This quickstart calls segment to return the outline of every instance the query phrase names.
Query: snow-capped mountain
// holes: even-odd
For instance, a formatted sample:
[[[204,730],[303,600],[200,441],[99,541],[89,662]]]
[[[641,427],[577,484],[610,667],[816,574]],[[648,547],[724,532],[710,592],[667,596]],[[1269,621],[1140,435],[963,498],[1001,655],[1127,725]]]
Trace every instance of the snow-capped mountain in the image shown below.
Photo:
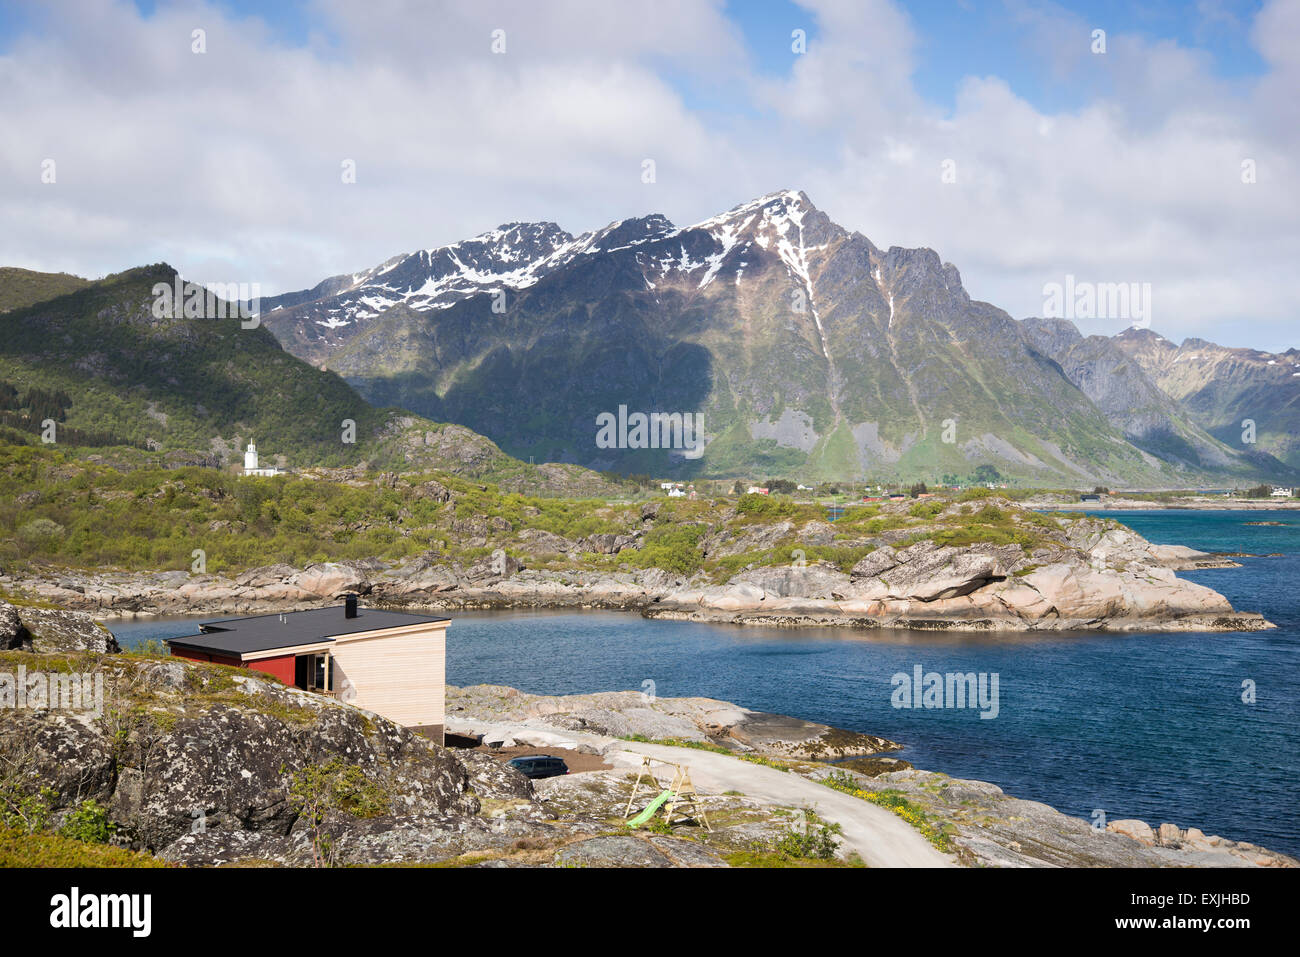
[[[659,215],[615,223],[575,237],[553,223],[509,223],[455,244],[398,255],[375,267],[354,274],[331,277],[312,289],[263,299],[261,306],[268,325],[282,337],[292,335],[298,354],[321,362],[363,328],[366,323],[398,305],[417,312],[447,309],[467,299],[499,291],[526,289],[550,272],[580,256],[597,254],[671,231],[673,225]]]
[[[1006,474],[1077,483],[1172,482],[1198,471],[1207,460],[1140,449],[1005,312],[967,296],[959,272],[930,249],[878,248],[864,236],[838,226],[801,192],[786,190],[766,195],[680,229],[660,215],[629,219],[575,237],[552,223],[510,224],[453,245],[397,257],[371,270],[327,280],[314,289],[263,302],[263,320],[288,350],[341,373],[376,405],[396,405],[482,432],[516,456],[632,471],[802,475],[811,478],[968,475],[982,463]],[[608,449],[596,442],[596,416],[619,409],[703,414],[708,443],[700,459],[661,450]],[[1195,440],[1216,447],[1215,470],[1257,472],[1258,466],[1199,434]]]
[[[522,290],[579,257],[612,253],[655,242],[654,255],[638,256],[649,290],[669,275],[696,277],[702,290],[715,280],[726,264],[737,283],[744,272],[746,251],[754,247],[775,252],[806,287],[808,280],[803,217],[808,210],[815,214],[808,228],[818,236],[827,226],[838,229],[799,192],[783,191],[764,196],[682,230],[659,214],[614,222],[601,229],[574,236],[553,223],[509,223],[455,244],[399,255],[362,272],[331,277],[311,289],[262,299],[261,306],[267,325],[281,337],[293,340],[296,353],[321,363],[374,319],[399,304],[415,312],[447,309],[464,300],[505,290]]]

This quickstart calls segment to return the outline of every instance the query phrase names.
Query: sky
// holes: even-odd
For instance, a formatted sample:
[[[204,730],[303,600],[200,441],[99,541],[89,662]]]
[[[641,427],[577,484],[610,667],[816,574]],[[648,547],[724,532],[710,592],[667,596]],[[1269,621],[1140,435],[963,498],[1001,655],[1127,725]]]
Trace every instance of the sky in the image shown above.
[[[1135,282],[1150,290],[1149,326],[1175,341],[1191,336],[1274,351],[1300,346],[1295,277],[1300,241],[1300,0],[1057,0],[659,0],[652,4],[595,0],[300,0],[293,2],[126,0],[0,1],[0,264],[94,276],[163,260],[198,282],[257,282],[264,296],[312,286],[328,276],[361,270],[401,253],[451,243],[514,220],[550,220],[575,233],[655,211],[688,225],[776,189],[800,189],[835,221],[885,248],[927,246],[958,267],[968,292],[1019,317],[1044,314],[1050,285]],[[1087,334],[1117,334],[1127,318],[1077,319]]]

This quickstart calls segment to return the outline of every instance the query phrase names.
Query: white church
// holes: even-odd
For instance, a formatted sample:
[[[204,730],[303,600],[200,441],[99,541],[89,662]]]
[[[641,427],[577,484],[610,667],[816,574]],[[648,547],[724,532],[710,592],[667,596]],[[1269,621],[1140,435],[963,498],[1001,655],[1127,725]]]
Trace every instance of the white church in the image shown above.
[[[259,467],[259,457],[255,445],[250,441],[244,454],[244,467],[242,475],[247,476],[268,477],[283,474],[284,470],[274,467]]]

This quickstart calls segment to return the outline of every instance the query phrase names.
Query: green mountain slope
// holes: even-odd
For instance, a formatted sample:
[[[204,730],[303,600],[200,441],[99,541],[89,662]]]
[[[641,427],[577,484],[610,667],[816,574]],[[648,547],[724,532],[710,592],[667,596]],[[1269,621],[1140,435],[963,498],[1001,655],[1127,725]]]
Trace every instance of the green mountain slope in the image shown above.
[[[387,468],[431,468],[500,482],[507,487],[568,494],[606,494],[609,483],[576,466],[531,466],[512,458],[486,438],[460,426],[440,424],[399,410],[373,408],[336,374],[316,368],[286,352],[264,327],[242,328],[239,318],[160,318],[154,314],[154,284],[175,285],[176,271],[163,263],[115,274],[70,293],[0,315],[0,439],[28,444],[40,443],[41,423],[53,417],[58,448],[129,446],[114,453],[123,461],[142,463],[162,459],[172,463],[241,464],[244,445],[255,442],[265,464],[280,463],[292,468],[367,464]],[[11,294],[0,280],[0,300]]]
[[[6,312],[49,300],[85,287],[91,281],[66,273],[47,273],[12,267],[0,267],[0,313]]]
[[[266,455],[326,464],[355,463],[386,419],[334,374],[317,370],[288,354],[265,328],[242,329],[238,318],[157,318],[153,313],[155,283],[173,284],[176,272],[164,264],[115,274],[70,294],[0,315],[0,378],[22,392],[34,387],[64,394],[70,400],[62,423],[71,429],[114,435],[125,441],[160,450],[183,448],[208,452],[223,460],[237,454],[243,444],[253,440]],[[344,419],[356,421],[357,445],[343,442]]]

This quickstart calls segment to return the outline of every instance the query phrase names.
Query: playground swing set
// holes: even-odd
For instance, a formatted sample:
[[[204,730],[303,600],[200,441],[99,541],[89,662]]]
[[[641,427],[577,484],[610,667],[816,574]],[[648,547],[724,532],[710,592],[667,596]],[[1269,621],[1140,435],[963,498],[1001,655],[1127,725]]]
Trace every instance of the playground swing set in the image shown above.
[[[623,818],[629,828],[638,828],[649,823],[662,808],[664,822],[669,826],[687,821],[696,821],[707,830],[711,831],[706,815],[700,803],[687,766],[645,756]],[[647,794],[655,795],[646,807],[629,820],[633,807],[641,793],[644,784]],[[661,783],[653,768],[652,764],[661,764],[673,769],[672,781],[666,785]]]

